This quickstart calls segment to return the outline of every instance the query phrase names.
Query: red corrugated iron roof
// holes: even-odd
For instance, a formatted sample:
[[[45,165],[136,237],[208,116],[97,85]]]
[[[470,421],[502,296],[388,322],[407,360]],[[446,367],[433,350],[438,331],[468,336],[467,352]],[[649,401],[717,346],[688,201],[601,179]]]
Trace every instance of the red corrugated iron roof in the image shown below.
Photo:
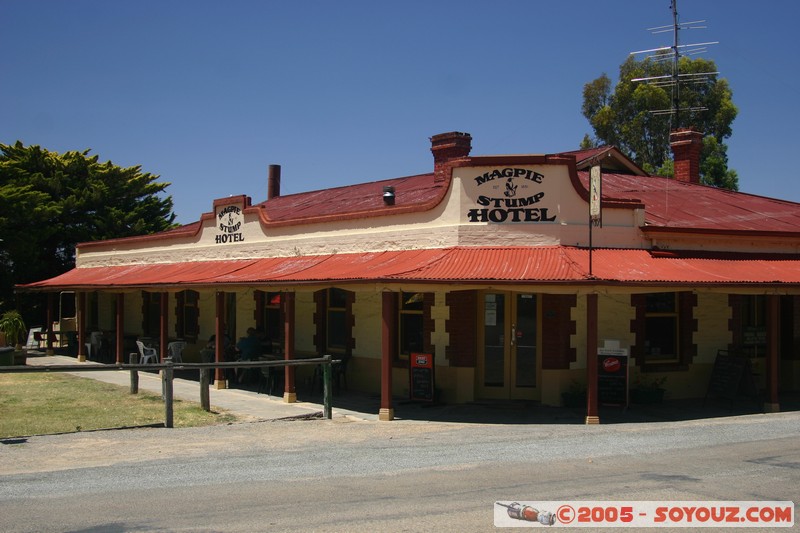
[[[366,215],[389,215],[405,207],[422,205],[440,198],[444,192],[447,184],[434,182],[433,173],[372,182],[276,197],[256,205],[263,210],[265,220],[272,223],[296,221],[300,221],[304,219],[346,215],[362,213]],[[395,203],[391,206],[384,203],[382,190],[387,185],[395,188]]]
[[[639,199],[645,204],[645,225],[655,228],[682,229],[733,232],[800,233],[800,204],[792,202],[764,197],[707,186],[682,182],[670,178],[637,176],[611,173],[603,173],[603,200],[616,198]],[[583,185],[588,188],[589,172],[581,171],[578,175]]]
[[[544,247],[463,247],[423,250],[393,251],[273,258],[78,268],[51,279],[23,286],[23,290],[66,289],[169,287],[184,285],[291,284],[350,282],[434,282],[447,283],[472,282],[589,284],[607,282],[619,283],[764,284],[800,284],[800,255],[706,254],[636,250],[600,249],[593,252],[593,276],[589,277],[589,253],[587,249],[556,246]]]
[[[678,283],[701,284],[800,284],[800,255],[764,254],[710,253],[634,250],[601,249],[593,251],[593,275],[599,279],[627,283]],[[588,250],[570,249],[569,254],[584,268],[588,266]]]
[[[645,207],[645,231],[753,232],[800,236],[800,204],[705,186],[680,182],[673,179],[642,175],[643,171],[631,172],[638,168],[613,147],[605,146],[592,149],[567,152],[553,156],[490,156],[464,158],[463,164],[485,164],[489,161],[523,160],[533,158],[556,160],[561,154],[580,158],[584,162],[603,153],[612,153],[615,157],[603,159],[603,165],[612,165],[603,173],[603,198],[607,206],[622,208]],[[450,181],[436,182],[430,173],[276,197],[248,208],[258,211],[264,223],[273,226],[299,225],[310,222],[325,223],[342,219],[388,216],[431,209],[443,199]],[[171,230],[152,235],[119,239],[128,242],[147,242],[182,235],[194,235],[201,229],[200,221]],[[383,186],[394,186],[396,199],[394,205],[384,204]],[[117,239],[83,243],[79,247],[86,249],[107,246]],[[589,172],[580,169],[577,174],[584,189],[588,188]],[[214,216],[208,212],[204,217]]]

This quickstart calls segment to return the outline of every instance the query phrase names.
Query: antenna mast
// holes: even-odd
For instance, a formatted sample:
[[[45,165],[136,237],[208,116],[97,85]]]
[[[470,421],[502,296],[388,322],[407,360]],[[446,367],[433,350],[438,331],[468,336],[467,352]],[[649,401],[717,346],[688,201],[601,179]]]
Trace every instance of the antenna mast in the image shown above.
[[[679,83],[678,75],[679,69],[679,31],[677,7],[677,0],[671,0],[671,7],[673,19],[673,68],[672,79],[673,83],[672,94],[672,109],[674,110],[675,124],[680,124]]]
[[[672,59],[672,73],[669,75],[635,78],[631,82],[644,82],[663,87],[671,86],[671,108],[651,111],[653,115],[663,115],[668,114],[672,116],[676,127],[680,127],[681,112],[703,111],[708,108],[700,107],[681,108],[680,101],[680,82],[701,83],[709,81],[709,76],[717,76],[718,72],[687,73],[681,75],[679,60],[682,55],[698,54],[706,51],[708,45],[718,44],[718,41],[697,43],[683,45],[679,44],[679,31],[691,29],[705,29],[705,20],[692,21],[683,23],[679,22],[677,7],[677,0],[671,0],[670,5],[673,21],[671,25],[648,28],[653,34],[669,32],[673,33],[673,45],[651,49],[636,51],[630,54],[652,54],[647,57],[657,62]]]

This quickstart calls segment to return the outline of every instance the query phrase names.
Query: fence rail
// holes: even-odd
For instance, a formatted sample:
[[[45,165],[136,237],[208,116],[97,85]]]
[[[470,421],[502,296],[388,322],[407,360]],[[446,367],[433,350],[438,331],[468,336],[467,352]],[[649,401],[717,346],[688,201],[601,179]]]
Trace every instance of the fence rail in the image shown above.
[[[261,361],[246,361],[199,363],[174,363],[167,357],[163,363],[143,364],[139,363],[119,364],[89,364],[26,366],[27,365],[0,366],[0,373],[87,372],[130,371],[131,375],[130,394],[138,394],[138,371],[161,371],[162,383],[162,396],[165,406],[165,427],[173,428],[173,382],[175,370],[199,370],[200,402],[203,410],[210,411],[209,387],[210,381],[209,370],[218,368],[227,369],[299,366],[322,366],[323,408],[324,418],[332,419],[332,365],[342,361],[333,359],[330,354],[319,358]],[[138,354],[131,354],[131,360],[138,359]]]

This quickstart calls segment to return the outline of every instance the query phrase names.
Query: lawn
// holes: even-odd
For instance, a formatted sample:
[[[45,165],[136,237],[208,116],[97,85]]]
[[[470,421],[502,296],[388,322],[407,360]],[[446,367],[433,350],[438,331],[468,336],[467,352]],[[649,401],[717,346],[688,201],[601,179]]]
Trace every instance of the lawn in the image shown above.
[[[7,373],[0,376],[0,438],[85,431],[98,429],[143,426],[164,423],[165,409],[160,396],[140,391],[137,395],[131,395],[128,388],[61,373]],[[234,415],[204,411],[199,404],[175,399],[173,410],[174,427],[187,427],[220,424],[235,421]]]

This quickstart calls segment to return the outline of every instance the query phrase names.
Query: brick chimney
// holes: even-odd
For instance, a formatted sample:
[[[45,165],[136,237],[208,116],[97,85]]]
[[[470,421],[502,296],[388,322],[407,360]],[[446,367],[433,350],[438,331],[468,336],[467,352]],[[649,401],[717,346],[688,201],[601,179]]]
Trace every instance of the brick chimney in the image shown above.
[[[468,156],[471,150],[471,142],[472,138],[470,134],[458,132],[451,132],[435,135],[430,138],[431,144],[431,149],[434,159],[434,182],[446,181],[450,176],[452,168],[450,162]]]
[[[703,143],[702,141],[703,137],[702,133],[686,128],[672,131],[670,134],[670,146],[673,152],[674,166],[674,176],[676,180],[686,182],[700,184],[700,159]]]
[[[268,189],[267,200],[280,196],[281,167],[280,165],[269,165],[268,170]]]

